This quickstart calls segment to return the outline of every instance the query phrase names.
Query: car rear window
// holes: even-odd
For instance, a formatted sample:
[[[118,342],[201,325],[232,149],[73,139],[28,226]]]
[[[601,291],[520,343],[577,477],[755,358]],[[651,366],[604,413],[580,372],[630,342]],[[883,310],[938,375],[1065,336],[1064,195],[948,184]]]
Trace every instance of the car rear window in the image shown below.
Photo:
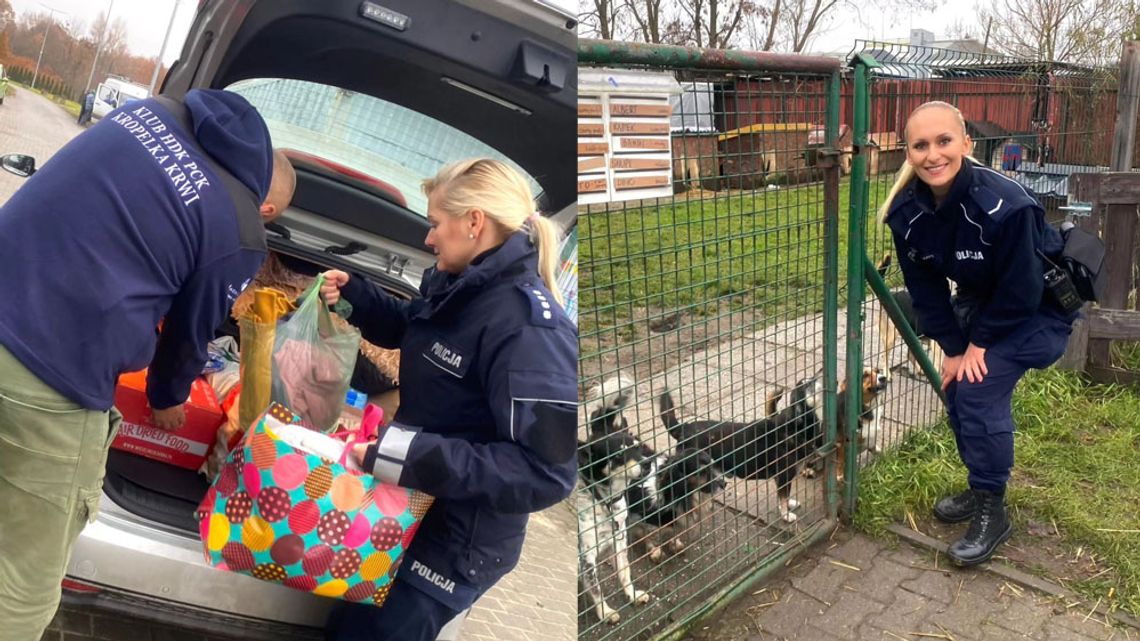
[[[511,164],[528,178],[536,196],[542,189],[530,174],[502,154],[481,141],[438,120],[396,104],[371,96],[311,82],[289,79],[250,79],[231,85],[228,89],[242,95],[255,106],[267,122],[275,147],[293,149],[342,166],[351,171],[341,173],[347,181],[357,180],[351,174],[357,172],[382,182],[399,192],[397,200],[416,213],[426,217],[427,201],[420,188],[422,179],[433,175],[446,163],[473,157],[492,157]]]

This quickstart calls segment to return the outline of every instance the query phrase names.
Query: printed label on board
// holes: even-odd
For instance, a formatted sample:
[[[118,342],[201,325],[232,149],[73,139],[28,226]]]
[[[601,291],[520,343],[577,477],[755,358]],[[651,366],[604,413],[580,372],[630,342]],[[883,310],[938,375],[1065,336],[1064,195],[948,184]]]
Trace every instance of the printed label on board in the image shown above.
[[[615,116],[641,116],[664,117],[670,116],[672,112],[672,107],[668,104],[643,104],[611,103],[609,111],[610,115]],[[579,115],[582,115],[580,110]]]
[[[660,150],[665,151],[670,149],[669,139],[647,138],[618,138],[619,146],[623,149],[652,150]]]
[[[636,170],[667,169],[671,168],[671,161],[665,158],[657,159],[614,157],[609,164],[612,169],[621,171]]]
[[[607,180],[604,178],[596,178],[598,179],[579,180],[578,185],[578,193],[589,193],[602,192],[606,191],[607,185]]]
[[[670,134],[670,125],[666,122],[654,123],[656,122],[614,122],[610,121],[610,130],[612,134],[664,135]]]
[[[600,123],[578,123],[577,128],[577,135],[583,137],[602,137],[604,134],[604,126]]]
[[[605,159],[602,157],[592,157],[578,161],[578,172],[585,172],[604,169],[605,167]]]
[[[609,147],[608,143],[578,143],[578,156],[597,155],[602,155],[609,151]]]
[[[615,189],[620,190],[638,189],[665,186],[669,185],[669,176],[648,176],[625,178],[615,178],[614,183]]]

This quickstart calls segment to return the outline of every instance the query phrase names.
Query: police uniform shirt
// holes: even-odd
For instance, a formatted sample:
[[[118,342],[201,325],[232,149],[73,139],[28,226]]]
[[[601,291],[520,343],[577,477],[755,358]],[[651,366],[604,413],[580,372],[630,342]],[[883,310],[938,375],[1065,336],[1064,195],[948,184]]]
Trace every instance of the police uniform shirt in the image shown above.
[[[890,207],[887,222],[891,230],[904,279],[926,334],[935,339],[950,357],[964,353],[969,343],[988,349],[1040,310],[1057,315],[1064,315],[1043,297],[1045,267],[1039,251],[1052,257],[1061,251],[1062,242],[1059,233],[1045,223],[1043,207],[1023,186],[995,170],[964,160],[945,200],[936,208],[930,188],[916,177],[899,193]],[[948,279],[957,284],[959,297],[976,300],[978,307],[967,327],[961,327],[953,309]]]
[[[397,300],[355,276],[342,291],[353,308],[350,320],[361,328],[365,338],[383,347],[400,347],[401,406],[367,461],[379,479],[423,491],[437,498],[414,538],[398,577],[458,610],[466,607],[518,562],[529,513],[549,507],[569,495],[576,481],[577,336],[573,325],[537,274],[537,252],[526,233],[514,233],[502,246],[483,255],[458,276],[428,270],[421,287],[424,298],[410,302]]]

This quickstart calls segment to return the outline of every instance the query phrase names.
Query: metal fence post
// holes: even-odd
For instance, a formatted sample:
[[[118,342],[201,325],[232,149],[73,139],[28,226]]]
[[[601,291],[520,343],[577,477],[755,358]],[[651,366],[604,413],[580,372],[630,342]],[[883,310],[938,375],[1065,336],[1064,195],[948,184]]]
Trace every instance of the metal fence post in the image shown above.
[[[897,302],[880,275],[876,272],[870,259],[864,256],[865,277],[873,292],[879,300],[882,307],[896,327],[900,335],[918,363],[928,382],[937,393],[943,405],[947,405],[947,400],[941,386],[941,374],[931,361],[914,329],[906,320]]]
[[[841,74],[835,71],[828,79],[826,121],[826,147],[833,152],[834,165],[827,169],[825,176],[825,244],[824,341],[824,416],[827,443],[834,443],[836,439],[837,417],[836,392],[837,385],[838,317],[839,215],[839,188],[841,169],[837,147],[840,127],[840,98]],[[825,470],[827,510],[830,517],[836,518],[838,510],[838,497],[835,467],[843,462],[833,463],[834,459],[828,456]]]
[[[842,420],[845,424],[846,434],[849,443],[856,442],[861,406],[862,389],[863,349],[862,331],[864,288],[865,225],[869,204],[866,149],[869,143],[869,85],[868,68],[879,66],[871,56],[859,53],[854,62],[853,154],[848,229],[847,266],[846,365],[846,412]],[[846,479],[843,500],[843,512],[848,516],[854,513],[857,494],[857,474],[858,448],[848,446],[845,450],[845,460],[838,463],[844,467]]]

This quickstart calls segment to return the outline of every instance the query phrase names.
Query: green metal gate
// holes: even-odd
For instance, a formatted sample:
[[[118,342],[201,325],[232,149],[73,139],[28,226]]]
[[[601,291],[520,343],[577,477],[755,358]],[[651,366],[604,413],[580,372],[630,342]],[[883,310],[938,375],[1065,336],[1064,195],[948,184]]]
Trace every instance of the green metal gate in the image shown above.
[[[580,417],[580,463],[587,464],[606,453],[618,461],[623,452],[612,449],[597,453],[608,432],[625,431],[645,445],[634,453],[643,462],[675,452],[678,440],[667,432],[660,401],[667,391],[680,421],[708,419],[714,428],[765,419],[768,399],[779,392],[778,408],[789,405],[792,387],[806,378],[820,381],[820,440],[805,448],[741,446],[713,467],[795,468],[822,454],[826,463],[814,479],[796,475],[789,494],[800,503],[792,523],[782,517],[774,480],[731,478],[716,492],[715,476],[698,456],[693,470],[683,470],[684,454],[664,463],[679,479],[672,487],[699,504],[662,532],[631,532],[628,554],[634,588],[652,594],[648,604],[633,604],[622,588],[613,531],[582,532],[581,557],[592,559],[605,601],[621,620],[600,621],[586,590],[580,595],[579,638],[593,640],[680,638],[693,623],[726,603],[809,544],[827,535],[836,521],[839,502],[834,455],[836,395],[839,352],[840,204],[849,198],[841,183],[840,128],[841,62],[833,59],[579,40],[579,69],[668,71],[684,90],[673,102],[671,119],[672,195],[647,199],[620,200],[579,207],[580,377],[584,402]],[[598,515],[620,507],[600,483],[584,483],[577,509],[586,528],[598,525]],[[600,166],[584,156],[593,152],[612,168],[623,155],[614,148],[580,146],[580,166]],[[600,132],[611,124],[580,104],[580,131]],[[660,558],[650,542],[667,543],[669,533],[681,535],[685,548],[679,553],[663,545]],[[857,368],[859,322],[847,339]],[[623,407],[598,408],[622,394],[629,399]],[[623,101],[621,84],[614,80],[610,103]],[[627,506],[632,514],[652,510],[645,503]]]

